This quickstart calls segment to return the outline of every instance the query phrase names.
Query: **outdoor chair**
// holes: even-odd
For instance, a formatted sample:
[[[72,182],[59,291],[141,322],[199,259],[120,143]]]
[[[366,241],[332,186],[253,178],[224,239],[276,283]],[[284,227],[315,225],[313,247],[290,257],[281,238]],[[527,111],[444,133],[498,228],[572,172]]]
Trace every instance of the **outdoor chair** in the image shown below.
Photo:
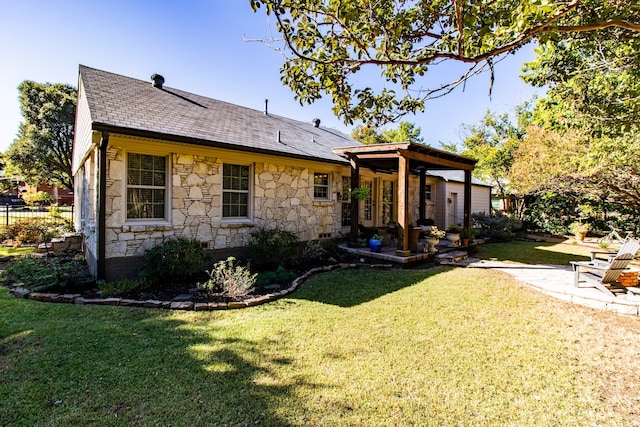
[[[591,262],[610,263],[617,256],[621,254],[628,253],[635,255],[640,249],[640,241],[634,239],[630,239],[624,243],[617,252],[607,251],[591,251]],[[603,255],[607,258],[605,260],[598,258],[598,255]]]
[[[626,288],[616,282],[623,272],[631,271],[628,267],[629,263],[634,259],[635,253],[627,252],[625,253],[620,253],[611,260],[611,262],[606,262],[602,260],[588,261],[571,261],[574,273],[574,287],[580,287],[579,283],[581,279],[591,286],[596,288],[610,296],[615,296],[616,293],[627,293]]]

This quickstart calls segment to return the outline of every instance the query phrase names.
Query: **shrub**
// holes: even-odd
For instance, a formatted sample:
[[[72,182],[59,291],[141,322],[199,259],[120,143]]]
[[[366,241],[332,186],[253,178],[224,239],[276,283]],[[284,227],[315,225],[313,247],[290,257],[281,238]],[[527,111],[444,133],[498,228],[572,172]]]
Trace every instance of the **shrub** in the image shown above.
[[[43,191],[39,191],[35,193],[24,193],[22,197],[27,205],[39,205],[45,203],[51,202],[51,196],[47,193]]]
[[[143,260],[140,267],[139,274],[142,279],[147,281],[151,284],[156,284],[162,282],[172,282],[189,278],[201,271],[203,263],[208,259],[206,251],[202,247],[199,241],[192,239],[178,238],[164,241],[163,243],[145,252]]]
[[[316,240],[307,242],[301,254],[299,261],[303,266],[312,265],[322,264],[324,260],[327,256],[327,250]]]
[[[223,294],[232,297],[244,296],[252,292],[256,281],[257,274],[251,274],[246,267],[236,264],[236,258],[229,256],[226,260],[222,260],[215,263],[212,270],[207,272],[210,278],[205,283],[198,283],[198,289],[208,292],[215,292],[219,291]]]
[[[64,290],[81,287],[82,280],[90,277],[89,271],[82,257],[78,256],[71,258],[65,255],[35,256],[28,256],[16,258],[8,264],[2,274],[2,282],[6,284],[11,283],[22,283],[24,287],[34,291],[45,291]]]
[[[1,235],[3,240],[13,240],[15,246],[19,246],[24,243],[37,243],[51,240],[51,238],[60,236],[67,232],[73,232],[73,226],[69,221],[55,222],[51,222],[44,218],[30,218],[32,219],[23,220],[4,226]]]
[[[269,230],[261,229],[251,234],[251,240],[248,246],[248,253],[252,263],[259,265],[271,264],[272,263],[277,265],[284,264],[289,264],[297,254],[298,239],[295,234],[279,228]]]
[[[472,216],[474,223],[481,229],[480,234],[485,237],[489,237],[493,240],[502,241],[513,239],[516,235],[516,233],[522,229],[522,222],[516,218],[502,214],[497,214],[491,215],[481,212],[479,213],[473,213]]]
[[[256,287],[263,287],[267,286],[271,284],[278,284],[282,285],[287,284],[291,281],[296,278],[296,273],[292,271],[288,270],[282,266],[280,266],[274,271],[270,271],[258,274],[256,282]]]

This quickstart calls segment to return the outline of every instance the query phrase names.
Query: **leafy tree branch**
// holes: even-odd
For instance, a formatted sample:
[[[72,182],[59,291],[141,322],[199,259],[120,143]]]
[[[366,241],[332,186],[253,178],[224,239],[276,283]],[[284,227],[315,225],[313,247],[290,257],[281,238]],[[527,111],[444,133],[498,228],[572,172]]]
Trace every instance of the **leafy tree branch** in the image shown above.
[[[274,16],[283,45],[277,48],[275,39],[259,40],[280,51],[286,58],[281,70],[282,82],[290,87],[300,103],[312,103],[327,94],[332,98],[335,114],[348,123],[358,120],[374,125],[380,125],[397,119],[405,114],[424,110],[424,103],[429,99],[447,94],[472,76],[489,70],[493,82],[494,63],[532,41],[543,43],[563,37],[579,39],[586,33],[601,39],[637,39],[640,31],[639,8],[633,0],[579,0],[561,1],[539,0],[485,0],[475,1],[447,0],[417,1],[389,0],[370,1],[362,0],[249,0],[254,11],[264,6],[267,14]],[[466,73],[446,83],[433,85],[427,77],[429,69],[443,62],[452,61],[471,65]],[[374,89],[356,78],[367,65],[379,70],[383,85]]]

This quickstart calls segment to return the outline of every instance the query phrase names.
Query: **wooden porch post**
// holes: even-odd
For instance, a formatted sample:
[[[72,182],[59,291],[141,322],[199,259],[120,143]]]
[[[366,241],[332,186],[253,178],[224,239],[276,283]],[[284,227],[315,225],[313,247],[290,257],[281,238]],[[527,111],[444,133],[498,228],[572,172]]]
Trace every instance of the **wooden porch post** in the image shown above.
[[[350,239],[349,246],[357,248],[358,244],[357,240],[359,232],[359,200],[352,196],[351,197],[351,212],[350,235]],[[356,155],[349,158],[351,165],[351,190],[360,187],[359,160]]]
[[[465,180],[464,185],[464,216],[463,227],[471,228],[472,224],[471,202],[472,192],[472,186],[471,182],[472,174],[471,170],[465,170],[464,173]]]
[[[425,196],[424,198],[426,187],[426,168],[420,168],[419,187],[419,198],[420,196],[419,203],[419,225],[424,225],[423,222],[426,218],[426,209]]]
[[[401,155],[398,160],[399,161],[398,174],[398,213],[399,231],[398,248],[395,253],[400,256],[410,256],[409,241],[409,229],[408,225],[409,221],[408,204],[408,168],[409,159]]]

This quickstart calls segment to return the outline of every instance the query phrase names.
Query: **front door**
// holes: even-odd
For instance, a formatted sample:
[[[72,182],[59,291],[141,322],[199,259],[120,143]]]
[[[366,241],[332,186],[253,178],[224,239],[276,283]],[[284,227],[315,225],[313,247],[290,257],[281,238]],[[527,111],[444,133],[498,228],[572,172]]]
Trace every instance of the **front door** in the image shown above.
[[[381,199],[382,208],[381,212],[380,225],[384,226],[388,226],[390,222],[397,222],[397,208],[395,200],[396,198],[396,190],[395,181],[389,180],[382,180],[381,191],[382,198]]]
[[[458,194],[456,193],[450,193],[450,218],[449,225],[455,224],[459,224],[462,222],[459,220],[458,211]]]
[[[367,227],[372,227],[377,225],[375,222],[375,208],[377,199],[374,186],[374,181],[371,179],[361,179],[361,187],[368,188],[369,190],[369,196],[362,203],[361,208],[360,223]]]

